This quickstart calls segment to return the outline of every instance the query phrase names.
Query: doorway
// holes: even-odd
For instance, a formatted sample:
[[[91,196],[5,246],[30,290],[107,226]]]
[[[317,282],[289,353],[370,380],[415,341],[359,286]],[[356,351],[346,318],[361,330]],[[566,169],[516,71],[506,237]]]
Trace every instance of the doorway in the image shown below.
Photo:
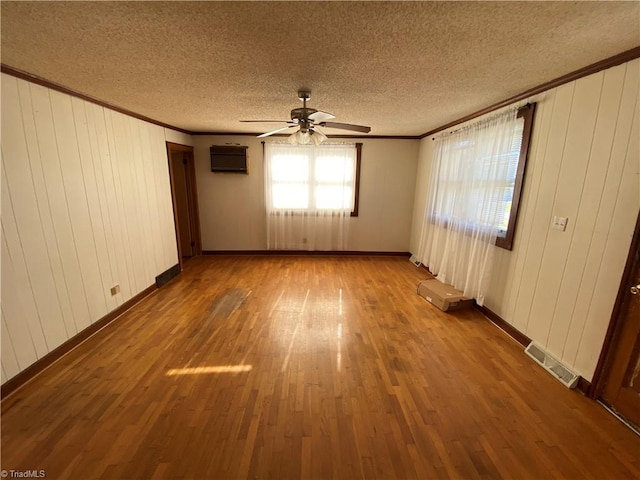
[[[602,401],[614,411],[636,427],[640,427],[640,213],[639,213],[629,255],[612,315],[612,319],[594,379],[591,396]]]
[[[201,254],[201,245],[194,158],[193,147],[167,142],[167,148],[174,215],[179,262],[181,270],[184,263],[193,257]]]

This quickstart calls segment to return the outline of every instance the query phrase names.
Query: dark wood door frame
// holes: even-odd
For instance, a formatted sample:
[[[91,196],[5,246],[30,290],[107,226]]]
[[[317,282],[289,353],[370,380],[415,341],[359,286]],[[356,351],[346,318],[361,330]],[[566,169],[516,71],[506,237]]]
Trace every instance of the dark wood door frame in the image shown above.
[[[634,256],[640,244],[640,211],[639,211],[631,244],[624,271],[621,280],[620,285],[612,313],[610,323],[605,338],[599,359],[592,382],[591,387],[588,392],[588,396],[595,399],[599,398],[602,393],[608,377],[607,376],[612,363],[616,344],[622,331],[622,315],[625,298],[628,293],[629,287],[633,281],[632,274],[632,269],[634,262]]]
[[[186,165],[186,172],[188,204],[190,219],[193,225],[193,233],[194,241],[193,252],[194,256],[202,254],[201,238],[196,180],[194,156],[194,151],[192,146],[183,145],[170,142],[166,142],[168,165],[170,178],[174,218],[174,224],[180,268],[182,271],[183,263],[181,252],[180,237],[178,222],[178,212],[176,198],[175,176],[171,159],[172,153],[179,152],[185,153],[189,156],[189,160]]]

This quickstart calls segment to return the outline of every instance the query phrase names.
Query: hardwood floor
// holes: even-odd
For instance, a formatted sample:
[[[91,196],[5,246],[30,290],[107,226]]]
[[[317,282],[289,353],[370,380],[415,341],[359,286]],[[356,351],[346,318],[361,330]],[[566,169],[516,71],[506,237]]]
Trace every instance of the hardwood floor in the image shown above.
[[[427,275],[404,258],[368,257],[238,257],[194,257],[181,275],[95,335],[2,403],[2,468],[8,470],[46,470],[46,478],[100,479],[369,478],[395,479],[486,478],[638,478],[640,474],[640,439],[593,401],[567,389],[527,358],[519,346],[473,309],[445,315],[416,294],[416,284]]]

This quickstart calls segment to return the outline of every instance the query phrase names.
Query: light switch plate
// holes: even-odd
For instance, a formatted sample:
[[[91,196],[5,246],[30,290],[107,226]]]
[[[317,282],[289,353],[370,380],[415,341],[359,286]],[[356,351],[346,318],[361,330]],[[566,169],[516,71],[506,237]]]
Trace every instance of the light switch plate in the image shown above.
[[[562,217],[554,216],[552,226],[552,228],[561,231],[565,231],[568,219],[567,217]]]

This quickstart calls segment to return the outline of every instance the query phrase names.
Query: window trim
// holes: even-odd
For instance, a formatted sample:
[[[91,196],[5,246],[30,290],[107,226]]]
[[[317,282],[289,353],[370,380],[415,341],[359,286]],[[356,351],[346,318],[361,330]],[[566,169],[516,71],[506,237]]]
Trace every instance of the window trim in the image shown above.
[[[360,179],[361,162],[362,154],[362,147],[364,143],[360,142],[355,143],[356,155],[355,175],[354,186],[355,193],[354,194],[354,202],[352,211],[350,213],[350,217],[358,217],[359,213],[359,201]],[[305,208],[293,213],[293,215],[309,215]],[[265,141],[262,141],[263,153],[263,162],[266,162]]]
[[[509,221],[507,229],[504,236],[496,237],[495,246],[511,251],[513,247],[516,226],[527,163],[530,144],[532,136],[533,119],[535,114],[536,102],[529,103],[518,110],[517,117],[522,117],[524,120],[522,139],[512,198],[512,202],[509,215]]]
[[[359,142],[355,144],[356,150],[356,167],[354,189],[355,189],[354,204],[352,212],[350,214],[351,217],[358,217],[359,209],[359,201],[360,179],[361,160],[362,154],[362,147],[363,143]]]

